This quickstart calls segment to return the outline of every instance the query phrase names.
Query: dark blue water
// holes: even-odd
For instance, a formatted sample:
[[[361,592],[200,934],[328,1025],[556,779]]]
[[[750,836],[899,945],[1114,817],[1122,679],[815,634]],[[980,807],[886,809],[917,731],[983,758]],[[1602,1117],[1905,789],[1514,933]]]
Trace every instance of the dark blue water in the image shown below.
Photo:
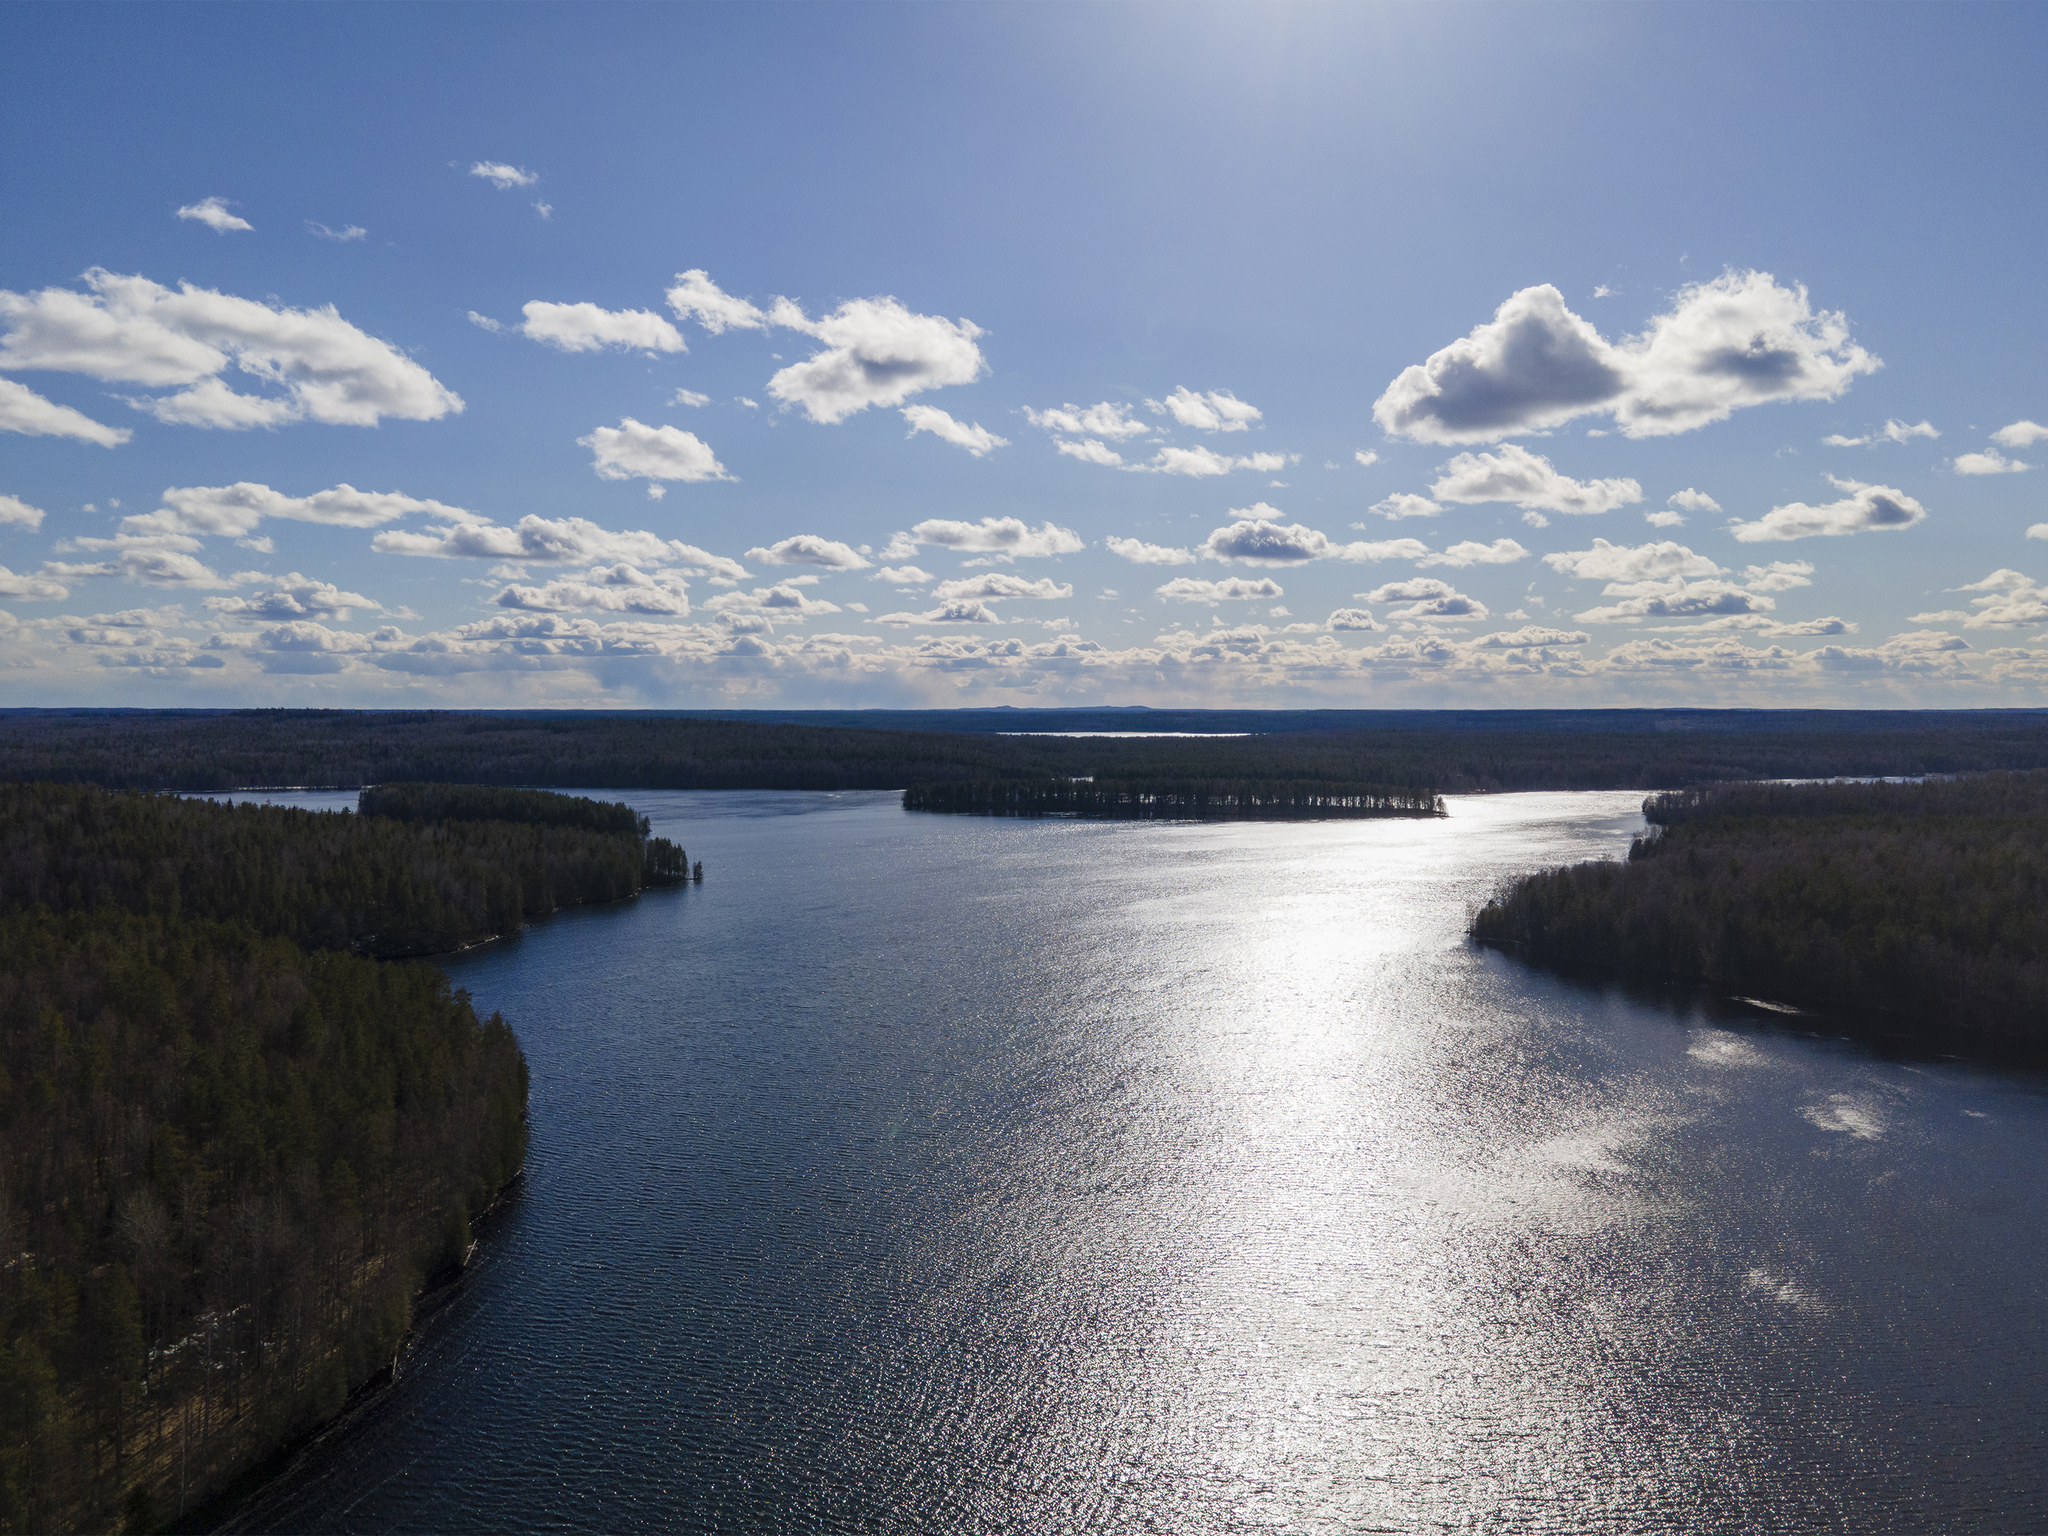
[[[518,1029],[533,1067],[530,1173],[450,1305],[410,1349],[401,1375],[231,1518],[228,1528],[336,1531],[2036,1531],[2048,1526],[2048,1340],[2043,1339],[2048,1104],[2041,1079],[1938,1063],[1896,1063],[1760,1013],[1674,1006],[1541,976],[1462,942],[1466,914],[1507,873],[1626,850],[1636,796],[1530,795],[1454,801],[1448,821],[1196,827],[906,816],[891,795],[631,794],[708,872],[705,884],[558,916],[447,967]]]

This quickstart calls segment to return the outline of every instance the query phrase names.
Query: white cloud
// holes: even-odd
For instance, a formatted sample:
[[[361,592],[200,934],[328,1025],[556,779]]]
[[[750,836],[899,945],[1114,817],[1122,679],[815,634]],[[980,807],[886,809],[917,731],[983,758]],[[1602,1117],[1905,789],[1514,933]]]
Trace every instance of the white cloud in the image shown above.
[[[692,269],[676,275],[675,284],[666,293],[667,300],[680,319],[695,318],[703,329],[714,335],[733,329],[767,330],[769,316],[750,302],[724,293],[710,278],[704,269]]]
[[[475,558],[548,565],[626,563],[641,567],[687,566],[737,580],[749,574],[740,563],[646,531],[610,531],[579,517],[551,521],[530,514],[511,527],[479,522],[468,522],[418,533],[397,529],[375,535],[371,545],[376,552],[439,558]]]
[[[1135,539],[1111,535],[1106,540],[1106,546],[1112,554],[1135,563],[1157,565],[1179,565],[1195,562],[1196,556],[1189,549],[1156,545]]]
[[[1489,650],[1524,650],[1582,645],[1590,642],[1592,636],[1582,631],[1570,631],[1537,625],[1527,625],[1517,630],[1481,635],[1471,642],[1474,646]]]
[[[1069,598],[1074,594],[1071,584],[1060,584],[1047,577],[1032,581],[1003,572],[991,572],[980,576],[954,579],[940,583],[933,591],[933,597],[943,603],[967,599],[999,600],[1015,598],[1050,600]]]
[[[1678,579],[1663,583],[1644,582],[1612,586],[1608,591],[1631,590],[1637,593],[1614,605],[1586,610],[1576,615],[1581,621],[1597,623],[1630,622],[1649,617],[1681,618],[1770,612],[1776,606],[1771,598],[1724,580],[1689,581]]]
[[[1334,610],[1327,621],[1328,627],[1332,632],[1369,632],[1384,631],[1386,626],[1375,620],[1368,610],[1347,607]]]
[[[618,428],[600,427],[576,442],[593,451],[593,467],[598,477],[615,481],[642,477],[652,482],[674,480],[693,483],[731,479],[708,445],[691,433],[672,426],[651,427],[625,416]]]
[[[1332,554],[1337,558],[1352,562],[1403,559],[1425,561],[1432,555],[1427,546],[1419,540],[1410,537],[1383,541],[1361,541],[1332,547]]]
[[[1331,542],[1323,533],[1300,524],[1283,524],[1275,520],[1286,515],[1262,502],[1246,509],[1232,509],[1239,521],[1212,531],[1196,552],[1210,559],[1260,566],[1288,566],[1323,558],[1336,552]]]
[[[329,619],[346,622],[355,609],[381,610],[381,605],[369,598],[341,590],[332,584],[292,572],[280,579],[271,590],[254,592],[245,597],[207,598],[205,607],[222,617],[244,617],[268,620]]]
[[[492,317],[471,310],[466,313],[470,323],[493,334],[501,333],[507,329],[504,323]]]
[[[1403,603],[1408,605],[1393,616],[1404,619],[1485,619],[1489,612],[1483,603],[1457,591],[1447,583],[1437,578],[1415,577],[1386,584],[1357,596],[1365,601],[1379,604]]]
[[[69,587],[47,575],[28,573],[16,574],[4,566],[0,566],[0,598],[27,601],[50,601],[61,600],[69,595]]]
[[[608,568],[595,566],[585,578],[560,578],[537,587],[515,583],[504,588],[494,600],[499,607],[532,612],[613,612],[652,615],[685,616],[691,611],[685,584],[673,571],[644,572],[631,564],[621,563]]]
[[[95,267],[84,276],[89,292],[50,288],[26,295],[0,289],[0,370],[48,369],[156,388],[186,386],[183,393],[135,402],[168,421],[234,427],[306,418],[333,424],[374,425],[384,416],[427,421],[464,409],[462,400],[401,352],[344,321],[331,306],[313,311],[278,308],[184,283],[176,292],[139,276],[120,276]],[[231,363],[252,377],[281,386],[282,395],[236,396],[218,377]]]
[[[1200,444],[1190,448],[1164,446],[1146,464],[1126,466],[1137,471],[1178,475],[1200,478],[1223,475],[1239,469],[1248,469],[1263,473],[1273,473],[1298,460],[1300,455],[1261,452],[1234,457],[1217,453]]]
[[[1645,521],[1654,527],[1665,528],[1683,526],[1686,518],[1678,511],[1662,510],[1644,514]]]
[[[1973,599],[1971,613],[1943,612],[1912,615],[1909,623],[1961,622],[1971,628],[2031,626],[2048,622],[2048,587],[2017,571],[2005,567],[1977,582],[1968,584],[1954,590],[1980,592],[1985,595]]]
[[[1682,511],[1719,513],[1723,508],[1709,495],[1689,487],[1667,497],[1667,505]]]
[[[16,381],[0,378],[0,430],[33,436],[46,435],[71,437],[109,447],[125,443],[133,435],[129,429],[107,427],[74,409],[48,400]]]
[[[336,230],[319,221],[305,220],[305,226],[308,232],[319,238],[340,243],[358,242],[367,238],[368,230],[360,226],[347,225],[340,230]]]
[[[1920,502],[1896,489],[1829,476],[1830,483],[1851,494],[1840,500],[1819,506],[1797,503],[1780,506],[1754,522],[1733,524],[1730,531],[1741,542],[1781,541],[1816,536],[1840,536],[1865,531],[1893,531],[1912,526],[1927,517]]]
[[[608,311],[593,303],[564,304],[532,300],[523,306],[524,321],[518,329],[531,339],[568,353],[598,351],[608,346],[652,352],[673,353],[688,351],[682,336],[667,320],[648,310]]]
[[[982,602],[963,600],[945,603],[922,614],[899,612],[879,616],[868,622],[899,627],[922,625],[996,624],[1005,622]]]
[[[1120,467],[1124,462],[1121,455],[1098,440],[1088,439],[1078,442],[1062,439],[1055,442],[1056,449],[1061,454],[1108,467]]]
[[[956,420],[945,411],[931,406],[919,404],[904,407],[901,414],[910,425],[910,436],[924,430],[966,450],[978,459],[995,448],[1009,445],[1009,441],[983,428],[979,424],[969,425]]]
[[[1863,436],[1851,437],[1833,433],[1822,440],[1825,446],[1840,447],[1853,447],[1870,446],[1883,442],[1903,444],[1916,438],[1937,439],[1941,434],[1927,420],[1911,425],[1897,419],[1888,419],[1882,428]]]
[[[1511,443],[1492,452],[1459,454],[1449,461],[1441,477],[1430,488],[1435,501],[1461,503],[1507,502],[1524,508],[1569,514],[1600,514],[1642,499],[1641,485],[1633,479],[1619,478],[1579,482],[1558,472],[1547,459]]]
[[[1146,405],[1156,413],[1169,414],[1182,425],[1210,432],[1247,431],[1250,424],[1262,419],[1261,411],[1226,391],[1197,393],[1180,386],[1163,401],[1146,400]]]
[[[678,389],[671,399],[669,404],[698,408],[706,407],[711,401],[711,396],[686,389]]]
[[[1611,345],[1548,284],[1521,290],[1501,305],[1493,320],[1398,375],[1375,404],[1374,417],[1389,434],[1444,444],[1484,442],[1556,427],[1588,413],[1611,413],[1624,435],[1640,438],[1682,432],[1724,419],[1736,409],[1775,400],[1831,400],[1880,362],[1849,339],[1847,323],[1839,313],[1811,311],[1804,286],[1781,286],[1766,272],[1732,272],[1688,288],[1642,333]]]
[[[534,185],[539,179],[537,175],[503,162],[479,161],[470,166],[469,174],[488,181],[501,190]]]
[[[2007,448],[2024,449],[2036,442],[2048,437],[2048,428],[2029,420],[2012,423],[1992,433],[1993,441]]]
[[[12,495],[0,494],[0,526],[15,526],[34,530],[40,527],[45,517],[45,512]]]
[[[1274,599],[1284,596],[1284,590],[1270,578],[1254,580],[1232,577],[1218,581],[1179,577],[1155,589],[1159,598],[1170,601],[1217,603],[1223,601]]]
[[[484,522],[480,514],[432,500],[390,493],[362,492],[345,483],[304,497],[291,497],[260,483],[242,482],[220,487],[172,487],[164,490],[157,510],[123,518],[122,533],[135,537],[249,537],[265,517],[351,528],[370,528],[413,514],[459,522]]]
[[[799,621],[815,615],[841,612],[839,606],[826,600],[811,597],[801,588],[817,578],[798,577],[747,592],[729,591],[714,596],[703,605],[708,610],[720,613],[757,613],[778,621]]]
[[[988,366],[974,340],[985,332],[971,322],[913,313],[891,296],[847,301],[831,313],[812,321],[790,300],[778,300],[769,317],[774,324],[805,332],[826,343],[826,349],[773,375],[768,392],[788,406],[801,406],[813,421],[830,425],[873,406],[899,406],[911,395],[930,389],[974,382]]]
[[[1022,409],[1028,422],[1049,432],[1116,440],[1145,434],[1151,428],[1127,415],[1130,407],[1104,401],[1084,408],[1068,403],[1060,407],[1039,411],[1027,406]]]
[[[1543,556],[1543,563],[1571,579],[1621,583],[1662,582],[1677,578],[1717,577],[1726,573],[1716,562],[1676,542],[1666,541],[1634,546],[1618,545],[1597,537],[1591,549],[1553,553]]]
[[[1995,448],[1959,455],[1952,462],[1955,472],[1966,475],[1991,475],[2023,472],[2033,467],[2024,462],[2007,458]]]
[[[1369,510],[1392,520],[1407,518],[1432,517],[1439,515],[1442,509],[1437,503],[1425,497],[1411,493],[1397,493],[1373,505]]]
[[[1751,591],[1778,592],[1811,585],[1811,577],[1815,568],[1810,561],[1787,562],[1779,561],[1764,565],[1748,565],[1743,572],[1744,582]]]
[[[1512,563],[1528,557],[1530,552],[1513,539],[1502,537],[1489,544],[1467,540],[1451,546],[1443,552],[1419,559],[1417,563],[1424,567],[1439,566],[1461,567]]]
[[[914,565],[907,564],[899,566],[885,566],[878,570],[873,579],[899,586],[923,585],[936,579],[933,575]]]
[[[1359,450],[1354,452],[1354,459],[1359,465],[1369,467],[1379,461],[1379,456],[1376,451]]]
[[[782,539],[771,546],[749,549],[745,557],[773,565],[806,564],[834,570],[866,569],[870,563],[849,545],[818,536],[805,534]]]
[[[538,216],[544,221],[550,221],[554,210],[553,205],[543,200],[535,200],[532,205]]]
[[[177,219],[201,223],[219,233],[235,231],[250,231],[254,228],[249,222],[227,211],[226,199],[216,196],[176,209]]]
[[[884,550],[884,558],[901,558],[915,552],[915,545],[927,544],[962,552],[983,553],[1029,558],[1075,553],[1086,548],[1086,542],[1075,533],[1048,522],[1036,531],[1017,518],[985,517],[978,523],[933,518],[916,524],[904,538],[913,546],[898,553]]]

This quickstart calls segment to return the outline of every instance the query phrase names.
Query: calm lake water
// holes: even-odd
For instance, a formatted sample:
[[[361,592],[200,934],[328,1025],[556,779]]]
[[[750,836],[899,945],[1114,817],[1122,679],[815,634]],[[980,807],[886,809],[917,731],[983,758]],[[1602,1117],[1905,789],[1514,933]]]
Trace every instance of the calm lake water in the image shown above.
[[[1503,876],[1567,859],[1621,856],[1640,822],[1631,793],[1454,798],[1448,820],[1270,825],[1116,824],[910,816],[891,794],[622,794],[707,866],[704,884],[556,917],[446,967],[517,1029],[533,1066],[529,1175],[450,1304],[412,1346],[399,1377],[230,1518],[226,1530],[823,1532],[2038,1531],[2048,1527],[2048,1102],[2042,1078],[1933,1062],[1899,1063],[1758,1012],[1659,1002],[1551,978],[1463,942],[1466,915]]]

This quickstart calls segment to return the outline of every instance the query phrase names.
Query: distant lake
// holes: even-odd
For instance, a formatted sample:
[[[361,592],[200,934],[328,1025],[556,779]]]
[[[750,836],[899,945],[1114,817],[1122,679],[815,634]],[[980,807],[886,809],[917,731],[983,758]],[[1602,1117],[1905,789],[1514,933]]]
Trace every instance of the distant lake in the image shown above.
[[[533,1066],[530,1173],[460,1289],[407,1355],[402,1374],[229,1520],[227,1530],[896,1532],[2023,1531],[2048,1528],[2048,1082],[1949,1062],[1898,1062],[1765,1011],[1646,999],[1537,974],[1462,940],[1467,913],[1512,872],[1627,851],[1639,794],[1453,796],[1447,820],[1205,825],[957,818],[903,813],[896,795],[619,792],[706,866],[704,884],[563,914],[445,966],[517,1029]]]

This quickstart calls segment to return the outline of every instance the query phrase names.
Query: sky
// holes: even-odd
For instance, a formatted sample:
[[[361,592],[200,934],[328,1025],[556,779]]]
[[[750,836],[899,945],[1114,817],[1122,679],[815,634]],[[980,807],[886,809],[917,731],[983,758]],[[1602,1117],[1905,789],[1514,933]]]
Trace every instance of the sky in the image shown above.
[[[686,708],[1151,705],[1240,707],[2037,706],[2048,704],[2048,116],[2038,106],[2048,7],[1527,5],[5,6],[0,16],[0,705]]]

